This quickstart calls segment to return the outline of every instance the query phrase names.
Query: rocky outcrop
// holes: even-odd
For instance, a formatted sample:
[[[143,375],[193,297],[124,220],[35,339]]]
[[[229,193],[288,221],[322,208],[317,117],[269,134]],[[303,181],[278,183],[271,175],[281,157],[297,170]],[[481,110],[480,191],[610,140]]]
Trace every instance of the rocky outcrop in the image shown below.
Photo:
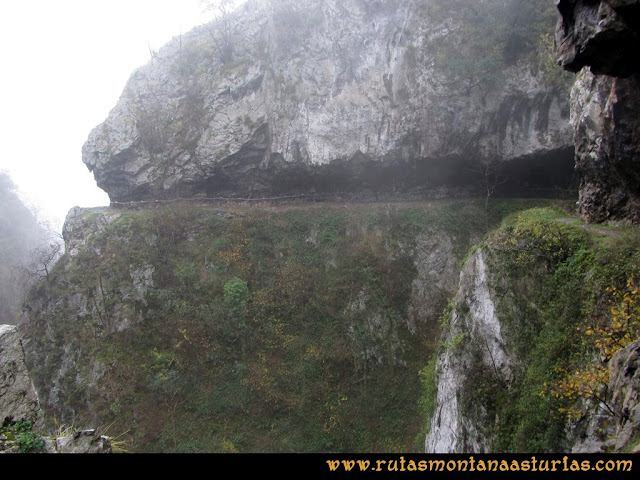
[[[444,331],[435,364],[434,383],[427,384],[428,426],[425,445],[426,453],[443,453],[521,451],[591,453],[637,451],[639,423],[638,371],[640,344],[637,340],[615,354],[607,364],[608,376],[603,370],[599,381],[585,388],[593,374],[589,362],[600,362],[603,356],[585,327],[595,316],[606,318],[614,312],[606,303],[592,305],[593,292],[603,292],[610,288],[611,279],[599,270],[602,262],[611,262],[611,251],[599,258],[595,248],[587,257],[576,245],[586,245],[579,226],[567,226],[562,218],[552,221],[523,217],[511,224],[513,218],[486,238],[470,256],[460,275],[459,287],[449,312],[443,317]],[[618,324],[616,334],[633,340],[635,333]],[[616,265],[617,272],[629,269],[625,260]],[[630,234],[627,241],[637,241],[636,235]],[[579,269],[570,270],[579,262],[584,262]],[[600,231],[593,229],[593,235],[603,235]]]
[[[614,410],[619,415],[619,421],[616,426],[614,434],[615,441],[614,450],[621,450],[628,446],[632,446],[635,452],[640,452],[640,443],[636,440],[636,445],[629,445],[633,438],[640,430],[640,341],[636,341],[615,354],[609,365],[609,389],[613,392],[612,403]]]
[[[579,209],[584,219],[589,222],[624,222],[636,224],[640,223],[640,154],[638,148],[640,144],[640,120],[637,114],[640,107],[640,75],[636,74],[626,78],[619,78],[603,75],[595,75],[586,69],[579,74],[571,94],[571,116],[575,137],[576,168],[581,178]]]
[[[480,397],[474,397],[469,385],[482,377],[504,384],[508,383],[511,376],[512,359],[506,348],[501,331],[501,324],[497,316],[483,251],[479,248],[469,259],[461,273],[459,287],[443,340],[444,348],[437,361],[436,370],[438,380],[436,403],[437,407],[430,421],[430,427],[425,442],[425,452],[430,453],[449,453],[466,452],[485,453],[491,451],[494,421]]]
[[[588,65],[593,73],[618,77],[627,76],[640,70],[640,60],[638,60],[637,52],[640,46],[640,38],[638,29],[640,17],[640,2],[636,0],[555,0],[561,15],[556,30],[557,53],[560,64],[567,70],[577,72]]]
[[[400,4],[368,0],[292,1],[251,0],[230,17],[199,27],[165,45],[148,64],[133,73],[119,101],[105,122],[93,130],[83,148],[83,160],[113,202],[185,197],[257,196],[345,192],[438,195],[469,191],[483,181],[482,164],[500,160],[521,160],[510,173],[519,195],[530,189],[553,186],[566,187],[571,178],[571,134],[568,122],[567,90],[546,84],[543,75],[525,61],[505,68],[499,85],[486,88],[450,82],[434,65],[434,41],[452,34],[458,27],[446,19],[437,23],[426,14],[422,2],[407,1]]]
[[[71,434],[56,436],[42,436],[39,432],[44,426],[43,415],[36,390],[27,369],[22,345],[17,327],[12,325],[0,325],[0,453],[44,452],[49,453],[110,453],[112,449],[110,437],[98,434],[95,430],[78,430]]]
[[[79,430],[71,435],[59,437],[55,438],[55,445],[53,453],[88,453],[92,454],[103,453],[112,453],[111,439],[107,436],[101,435],[92,429],[87,430]]]
[[[77,430],[75,433],[56,437],[43,437],[34,432],[28,432],[33,440],[26,451],[24,440],[9,439],[6,435],[0,433],[0,453],[39,453],[88,454],[108,453],[112,453],[111,439],[106,436],[98,434],[95,430]]]
[[[640,104],[640,64],[637,53],[640,42],[640,2],[633,0],[605,0],[599,1],[561,0],[556,3],[561,14],[556,31],[556,39],[559,62],[566,70],[575,71],[585,68],[578,78],[572,92],[571,112],[576,154],[576,168],[581,178],[579,209],[584,219],[590,222],[612,221],[639,224],[640,220],[640,186],[638,145],[640,140],[640,124],[636,115]]]
[[[10,421],[27,421],[37,426],[41,425],[41,413],[37,394],[24,361],[24,354],[16,326],[0,325],[0,422],[4,422],[6,418]]]
[[[627,451],[640,452],[640,442],[636,439],[640,428],[640,341],[636,341],[617,352],[609,362],[609,378],[608,391],[613,392],[607,408],[596,409],[594,413],[581,419],[572,426],[570,436],[573,442],[573,453],[597,453]]]

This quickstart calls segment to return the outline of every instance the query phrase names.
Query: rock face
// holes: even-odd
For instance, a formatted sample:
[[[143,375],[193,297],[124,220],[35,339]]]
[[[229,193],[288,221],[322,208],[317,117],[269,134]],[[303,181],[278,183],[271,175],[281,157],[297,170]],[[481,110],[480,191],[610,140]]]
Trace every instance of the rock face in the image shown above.
[[[640,43],[638,32],[640,7],[640,2],[635,0],[555,0],[561,16],[556,31],[557,50],[559,62],[566,69],[576,73],[586,66],[591,67],[592,73],[621,77],[640,71],[640,64],[637,53]]]
[[[640,427],[640,341],[636,341],[615,354],[610,364],[610,376],[609,389],[614,392],[612,403],[616,411],[620,415],[621,421],[616,427],[615,434],[615,449],[619,450],[625,447]],[[634,449],[638,453],[638,444]]]
[[[314,451],[329,447],[325,438],[349,439],[343,448],[374,449],[349,440],[352,429],[332,430],[339,420],[359,422],[365,408],[375,430],[383,419],[397,421],[399,409],[414,411],[420,388],[418,373],[436,342],[437,319],[455,290],[461,256],[486,230],[482,201],[463,200],[398,206],[381,204],[359,206],[357,210],[322,203],[260,208],[171,205],[136,208],[73,209],[65,223],[66,252],[49,278],[30,293],[20,327],[27,362],[48,418],[88,425],[112,425],[112,431],[130,431],[138,440],[132,451],[224,451],[226,430],[216,433],[222,440],[197,434],[194,429],[216,430],[223,418],[232,417],[237,429],[253,430],[252,423],[262,423],[261,417],[298,424],[287,407],[292,397],[304,418],[322,420],[300,431],[311,443],[290,442],[291,429],[270,433],[273,444],[264,444],[261,435],[239,440],[237,450],[268,451],[286,445],[289,450]],[[232,312],[228,285],[245,279],[250,300]],[[407,445],[414,440],[419,421],[410,413],[401,416],[411,425],[394,427]],[[391,410],[385,411],[389,396],[398,395]],[[192,417],[192,407],[213,412]],[[165,438],[176,438],[176,444],[165,444]],[[270,376],[267,384],[263,378],[266,367]],[[379,444],[378,432],[369,437]],[[334,398],[339,409],[327,401]]]
[[[594,317],[612,315],[611,305],[603,304],[601,313],[589,306],[587,292],[603,292],[612,281],[604,276],[594,285],[588,284],[601,274],[598,267],[602,259],[583,257],[576,245],[580,243],[581,227],[568,226],[562,221],[542,222],[522,217],[512,225],[507,219],[501,228],[488,236],[468,259],[461,272],[458,289],[448,313],[443,317],[444,332],[432,375],[436,381],[427,389],[428,425],[425,446],[426,453],[445,453],[521,451],[589,453],[638,450],[639,405],[638,372],[640,341],[636,341],[616,353],[607,364],[608,372],[597,385],[597,396],[583,391],[563,390],[567,377],[573,382],[570,389],[580,382],[591,361],[600,361],[602,354],[593,345],[579,352],[586,344],[583,333]],[[566,268],[585,258],[590,258],[587,264],[567,275]],[[561,244],[571,252],[568,256],[553,257]],[[580,372],[580,380],[557,374],[562,371]],[[619,271],[628,268],[623,261],[614,268]],[[548,241],[535,245],[540,235],[544,235]],[[575,358],[582,358],[585,366],[575,364]],[[564,414],[574,407],[576,414]],[[615,334],[627,334],[623,329]]]
[[[37,393],[33,385],[25,364],[23,351],[16,327],[8,325],[0,325],[0,421],[8,419],[15,421],[28,421],[37,426],[41,423],[41,413]]]
[[[640,154],[637,147],[640,143],[640,121],[637,114],[640,104],[640,75],[636,74],[626,78],[617,78],[604,75],[595,75],[586,69],[579,74],[571,94],[572,119],[575,135],[576,168],[581,178],[579,208],[584,220],[591,222],[610,221],[640,223]]]
[[[573,453],[600,453],[614,451],[629,451],[640,452],[640,446],[634,436],[640,427],[640,355],[640,341],[636,341],[615,354],[609,364],[609,381],[608,388],[612,395],[610,402],[610,407],[615,412],[617,421],[611,421],[611,417],[605,414],[588,416],[580,421],[574,430],[572,439],[574,443]]]
[[[483,179],[481,165],[497,160],[512,160],[511,173],[518,191],[552,185],[566,187],[572,173],[571,133],[569,125],[566,88],[546,84],[543,76],[527,63],[506,67],[499,85],[486,89],[453,85],[434,66],[434,42],[459,28],[447,20],[436,23],[425,14],[420,2],[383,2],[371,0],[290,1],[252,0],[233,14],[174,39],[132,75],[120,99],[106,121],[92,131],[83,149],[83,160],[113,202],[184,197],[251,196],[353,192],[442,194],[466,190]]]
[[[557,2],[562,17],[557,24],[556,35],[559,61],[564,68],[574,72],[589,66],[579,76],[572,91],[571,116],[575,136],[576,168],[581,178],[579,209],[584,219],[591,222],[613,221],[640,224],[640,158],[637,147],[640,140],[640,124],[636,115],[640,104],[640,63],[637,56],[640,39],[639,34],[640,2],[633,0],[580,1],[567,0]]]
[[[87,453],[91,454],[104,453],[112,453],[111,441],[109,437],[97,434],[95,430],[91,429],[89,430],[82,430],[76,431],[73,435],[55,438],[55,449],[53,453]]]
[[[12,325],[0,325],[0,428],[19,422],[31,422],[34,437],[42,440],[42,451],[49,453],[110,453],[112,450],[110,438],[103,435],[97,434],[95,430],[79,430],[71,435],[60,436],[56,438],[48,437],[42,437],[35,432],[43,428],[43,413],[40,407],[39,399],[26,365],[22,344],[17,327]],[[19,442],[7,438],[0,429],[0,453],[21,453]]]
[[[479,248],[469,259],[460,275],[460,282],[444,343],[446,347],[438,359],[437,367],[438,385],[436,402],[437,407],[430,421],[430,429],[425,441],[425,451],[429,453],[447,453],[468,452],[485,453],[491,450],[493,419],[487,418],[487,413],[480,401],[468,398],[465,386],[469,378],[478,375],[498,376],[505,384],[511,376],[511,360],[501,333],[501,325],[496,313],[492,290],[489,283],[483,251]]]

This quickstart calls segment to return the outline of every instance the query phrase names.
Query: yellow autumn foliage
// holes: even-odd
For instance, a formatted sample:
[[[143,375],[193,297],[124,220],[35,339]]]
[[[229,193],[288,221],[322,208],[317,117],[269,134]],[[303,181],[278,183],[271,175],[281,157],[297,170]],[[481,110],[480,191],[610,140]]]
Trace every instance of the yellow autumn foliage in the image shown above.
[[[587,341],[595,350],[597,354],[597,359],[587,367],[560,371],[563,376],[553,387],[545,386],[542,395],[548,392],[557,398],[567,400],[571,402],[570,406],[559,409],[562,413],[566,413],[569,418],[576,419],[584,414],[588,404],[579,400],[594,400],[614,415],[613,409],[607,402],[607,391],[609,379],[608,363],[615,353],[640,338],[640,285],[635,277],[631,275],[626,284],[626,288],[621,290],[612,286],[606,290],[613,297],[613,305],[610,309],[610,315],[602,321],[587,328],[584,333]]]

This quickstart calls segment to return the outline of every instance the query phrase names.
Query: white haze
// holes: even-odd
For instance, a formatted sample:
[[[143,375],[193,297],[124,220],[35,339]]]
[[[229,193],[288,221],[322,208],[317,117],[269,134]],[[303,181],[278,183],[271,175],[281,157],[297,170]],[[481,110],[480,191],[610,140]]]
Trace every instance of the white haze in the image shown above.
[[[203,14],[200,0],[13,0],[0,2],[0,43],[2,50],[0,81],[1,108],[0,113],[0,171],[7,171],[14,180],[23,199],[37,211],[42,219],[50,221],[59,229],[69,209],[75,205],[86,207],[108,205],[108,196],[96,186],[94,179],[81,160],[81,148],[91,129],[103,121],[116,103],[131,73],[150,59],[150,49],[157,50],[173,37],[211,19],[213,14]]]

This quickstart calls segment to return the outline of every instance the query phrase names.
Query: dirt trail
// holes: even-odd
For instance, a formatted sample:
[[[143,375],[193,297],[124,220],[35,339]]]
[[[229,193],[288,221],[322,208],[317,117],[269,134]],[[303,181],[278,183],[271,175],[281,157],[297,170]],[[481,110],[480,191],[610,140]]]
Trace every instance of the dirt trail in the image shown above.
[[[587,224],[582,224],[580,217],[564,217],[556,219],[563,223],[569,224],[573,224],[580,223],[581,228],[587,231],[598,234],[613,237],[618,237],[624,234],[625,232],[617,230],[612,230],[607,228],[595,226]]]

